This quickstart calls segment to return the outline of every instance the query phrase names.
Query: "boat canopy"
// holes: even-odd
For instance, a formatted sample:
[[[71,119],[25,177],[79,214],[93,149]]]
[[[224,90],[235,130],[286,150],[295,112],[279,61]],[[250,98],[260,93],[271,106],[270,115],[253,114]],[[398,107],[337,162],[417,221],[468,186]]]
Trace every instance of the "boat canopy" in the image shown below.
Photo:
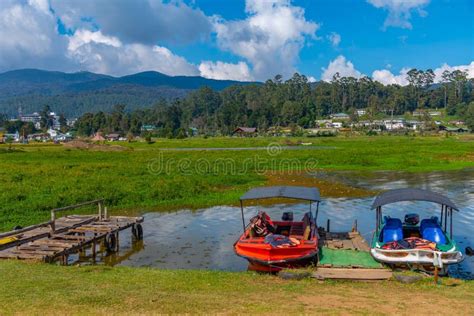
[[[320,194],[318,189],[314,187],[290,186],[272,186],[270,187],[264,187],[254,188],[250,190],[242,196],[240,198],[241,201],[246,200],[258,199],[277,198],[287,198],[305,200],[317,202],[321,201],[320,200]]]
[[[413,189],[407,188],[405,189],[396,189],[387,191],[377,196],[372,205],[372,209],[376,209],[376,208],[384,205],[402,201],[425,201],[437,203],[451,208],[457,211],[459,211],[458,207],[447,197],[437,193],[431,191],[419,189]]]

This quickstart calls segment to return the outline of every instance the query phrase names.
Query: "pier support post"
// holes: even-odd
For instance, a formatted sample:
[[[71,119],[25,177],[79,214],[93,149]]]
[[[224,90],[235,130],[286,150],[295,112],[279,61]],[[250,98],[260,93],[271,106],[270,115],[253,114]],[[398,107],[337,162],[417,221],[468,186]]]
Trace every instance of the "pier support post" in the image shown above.
[[[119,232],[117,229],[116,238],[116,247],[115,251],[118,252],[119,250]]]
[[[96,244],[95,239],[92,243],[92,253],[93,263],[95,263],[96,259]]]

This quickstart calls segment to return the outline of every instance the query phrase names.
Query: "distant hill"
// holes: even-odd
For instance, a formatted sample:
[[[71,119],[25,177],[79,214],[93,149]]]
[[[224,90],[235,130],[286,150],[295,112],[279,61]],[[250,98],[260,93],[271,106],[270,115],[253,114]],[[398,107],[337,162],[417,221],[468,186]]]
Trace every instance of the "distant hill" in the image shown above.
[[[238,84],[251,84],[247,82],[242,82],[226,80],[214,80],[201,77],[170,76],[154,71],[148,71],[120,77],[116,77],[88,72],[67,73],[34,69],[23,69],[0,73],[0,113],[5,113],[11,116],[15,116],[20,105],[24,113],[38,111],[46,104],[50,105],[53,110],[64,114],[69,117],[78,116],[86,112],[106,111],[111,109],[114,105],[119,103],[127,105],[127,109],[132,109],[149,106],[157,102],[161,99],[172,99],[185,96],[188,92],[203,86],[208,86],[215,90],[221,90],[231,85]]]

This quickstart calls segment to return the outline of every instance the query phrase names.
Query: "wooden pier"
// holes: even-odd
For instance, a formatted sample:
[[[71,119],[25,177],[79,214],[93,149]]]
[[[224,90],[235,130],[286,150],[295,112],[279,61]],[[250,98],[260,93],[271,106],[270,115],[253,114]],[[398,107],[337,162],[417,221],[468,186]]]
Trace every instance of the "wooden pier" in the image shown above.
[[[95,257],[98,245],[103,245],[110,252],[115,252],[119,250],[119,232],[131,227],[133,237],[138,240],[143,239],[143,232],[141,224],[143,221],[143,217],[109,216],[103,200],[96,200],[75,205],[51,210],[51,221],[1,234],[0,235],[0,259],[17,259],[41,261],[50,263],[58,261],[62,264],[67,265],[69,256],[90,250],[93,258]],[[56,213],[79,208],[90,205],[98,205],[98,215],[72,215],[56,218]]]
[[[312,276],[318,279],[336,279],[373,281],[378,280],[386,280],[392,278],[392,271],[375,261],[370,254],[370,247],[367,242],[357,230],[357,222],[355,222],[351,231],[347,232],[334,232],[330,231],[330,224],[328,219],[327,229],[321,227],[317,230],[320,236],[320,260],[318,263],[317,269]]]

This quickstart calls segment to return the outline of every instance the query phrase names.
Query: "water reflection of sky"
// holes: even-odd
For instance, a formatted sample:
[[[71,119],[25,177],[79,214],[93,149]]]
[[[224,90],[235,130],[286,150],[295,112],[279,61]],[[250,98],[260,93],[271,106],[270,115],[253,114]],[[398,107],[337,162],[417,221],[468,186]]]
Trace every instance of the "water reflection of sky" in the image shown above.
[[[145,213],[144,232],[144,248],[118,264],[130,266],[147,266],[174,269],[213,269],[239,271],[247,269],[247,262],[233,253],[233,244],[243,230],[239,207],[217,206],[197,211],[184,210],[168,213]],[[474,170],[457,172],[443,172],[427,174],[377,173],[372,177],[362,176],[347,173],[332,175],[338,180],[356,186],[379,190],[409,187],[425,188],[448,195],[460,208],[461,212],[455,214],[453,222],[455,239],[463,251],[466,246],[474,247],[474,188]],[[321,203],[318,220],[319,226],[326,226],[327,218],[331,220],[331,231],[348,231],[352,226],[356,218],[358,222],[358,228],[367,240],[371,240],[375,222],[375,212],[369,209],[374,197],[361,199],[327,198]],[[437,204],[422,202],[403,202],[384,206],[384,215],[403,218],[403,214],[413,212],[420,214],[421,218],[439,215],[441,209]],[[309,210],[308,203],[258,207],[252,206],[245,209],[246,221],[260,209],[267,211],[272,218],[279,219],[283,211],[294,211],[296,221],[301,218],[305,212]],[[474,268],[474,257],[469,257],[460,265],[451,269],[451,274],[472,279]],[[121,237],[121,253],[131,250],[130,237],[125,232]]]

